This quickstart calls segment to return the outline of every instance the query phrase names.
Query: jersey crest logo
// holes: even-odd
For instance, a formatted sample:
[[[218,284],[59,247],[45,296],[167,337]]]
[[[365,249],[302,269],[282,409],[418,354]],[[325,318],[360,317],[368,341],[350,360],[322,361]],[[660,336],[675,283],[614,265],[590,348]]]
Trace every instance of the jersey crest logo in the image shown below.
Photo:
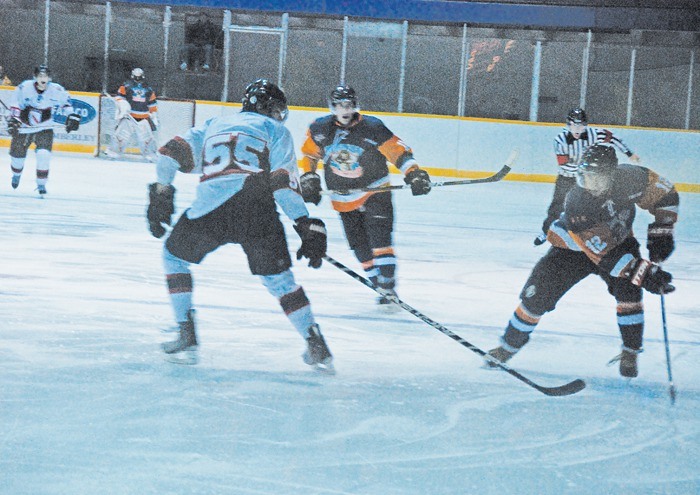
[[[332,169],[335,174],[346,178],[356,178],[362,176],[363,172],[358,162],[362,149],[355,146],[343,145],[332,151],[329,156],[329,162]]]

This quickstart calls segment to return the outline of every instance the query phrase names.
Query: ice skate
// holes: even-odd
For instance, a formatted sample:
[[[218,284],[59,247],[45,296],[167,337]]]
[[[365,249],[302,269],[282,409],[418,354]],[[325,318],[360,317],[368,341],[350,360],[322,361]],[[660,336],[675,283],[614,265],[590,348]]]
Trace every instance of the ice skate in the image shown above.
[[[189,310],[187,317],[187,321],[179,323],[179,335],[176,340],[167,342],[161,344],[162,349],[166,354],[166,360],[174,363],[191,365],[197,363],[198,358],[197,353],[198,346],[194,318],[194,310]]]
[[[17,189],[19,185],[21,176],[19,175],[13,175],[11,182],[11,185],[13,189]]]
[[[493,360],[504,363],[510,360],[515,354],[515,352],[512,352],[506,349],[502,346],[500,346],[490,350],[487,354],[491,359],[486,359],[484,364],[484,368],[491,369],[498,368],[498,366]]]
[[[546,233],[540,233],[534,240],[533,242],[534,246],[539,246],[545,243],[547,239],[547,237]]]
[[[611,365],[619,361],[619,372],[622,377],[629,378],[633,378],[638,376],[637,355],[641,353],[643,349],[632,349],[623,346],[621,353],[609,361],[608,365]]]
[[[37,189],[38,194],[42,197],[47,194],[47,191],[45,186],[43,185],[38,185],[36,191]]]
[[[397,302],[398,296],[394,289],[386,289],[379,287],[378,290],[381,295],[377,299],[377,304],[382,311],[388,313],[396,313],[401,309]]]
[[[332,363],[333,357],[317,324],[313,324],[309,329],[309,335],[306,340],[307,344],[307,348],[302,356],[304,362],[308,365],[313,366],[318,370],[333,374],[335,370]]]
[[[118,160],[122,158],[122,155],[117,152],[112,150],[108,148],[104,150],[103,154],[105,158],[112,160]]]

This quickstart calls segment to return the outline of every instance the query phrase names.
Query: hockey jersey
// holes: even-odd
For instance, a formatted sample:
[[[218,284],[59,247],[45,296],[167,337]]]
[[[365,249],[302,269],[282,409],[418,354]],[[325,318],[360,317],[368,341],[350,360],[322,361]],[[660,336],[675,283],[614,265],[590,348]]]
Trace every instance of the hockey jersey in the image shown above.
[[[177,136],[160,148],[157,164],[157,177],[160,184],[170,184],[177,172],[201,174],[195,200],[185,214],[191,219],[198,218],[214,210],[240,191],[248,179],[253,176],[264,184],[260,193],[271,193],[286,215],[293,220],[309,214],[299,192],[298,180],[299,172],[291,134],[282,123],[261,114],[250,112],[239,112],[231,115],[209,119],[202,125],[191,129],[182,136]]]
[[[60,113],[66,116],[74,112],[71,102],[69,93],[60,85],[50,81],[44,91],[37,91],[34,79],[22,81],[15,89],[11,103],[10,114],[15,118],[21,121],[24,125],[18,129],[20,134],[30,134],[54,127],[56,123],[53,119],[54,114]]]
[[[672,226],[677,220],[678,215],[679,197],[674,185],[650,169],[640,166],[628,164],[620,164],[614,173],[613,184],[609,191],[601,196],[595,196],[577,185],[566,196],[564,213],[551,225],[547,239],[556,247],[582,251],[604,272],[616,277],[626,277],[636,260],[633,254],[629,252],[631,246],[637,246],[637,242],[625,242],[633,238],[632,228],[636,213],[636,206],[648,211],[655,217],[655,223]]]
[[[587,127],[586,131],[581,134],[577,140],[566,127],[555,137],[554,146],[556,156],[559,167],[558,174],[565,177],[575,177],[577,165],[579,159],[585,149],[592,145],[602,143],[606,143],[614,145],[617,149],[629,157],[634,154],[620,139],[613,135],[610,130],[591,127]]]
[[[305,141],[302,146],[303,157],[301,165],[304,172],[315,171],[319,161],[323,162],[326,186],[333,191],[345,191],[351,189],[370,187],[374,188],[389,184],[389,173],[387,162],[393,163],[404,175],[418,166],[409,147],[390,131],[379,118],[357,114],[356,118],[349,127],[340,126],[331,114],[315,120],[309,127]],[[376,192],[363,192],[343,194],[335,192],[331,195],[332,207],[337,211],[343,212],[355,210],[363,205],[367,198]]]
[[[137,121],[145,119],[149,117],[151,113],[157,112],[157,99],[155,91],[149,86],[145,85],[140,82],[135,82],[130,80],[125,82],[119,87],[117,99],[122,98],[126,100],[131,107],[130,115]]]

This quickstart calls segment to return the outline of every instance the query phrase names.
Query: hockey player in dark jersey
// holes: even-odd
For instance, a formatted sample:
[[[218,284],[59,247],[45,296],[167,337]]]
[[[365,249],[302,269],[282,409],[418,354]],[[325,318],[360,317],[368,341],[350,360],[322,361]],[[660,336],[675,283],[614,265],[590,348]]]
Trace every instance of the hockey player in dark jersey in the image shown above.
[[[637,355],[642,352],[644,319],[642,288],[654,294],[669,293],[674,290],[671,274],[663,270],[659,264],[667,259],[674,250],[673,228],[678,216],[679,196],[673,184],[650,169],[633,164],[618,164],[614,148],[598,143],[585,150],[578,165],[575,185],[566,196],[564,214],[549,227],[548,239],[553,245],[534,267],[520,295],[521,302],[513,314],[501,339],[501,345],[488,353],[501,362],[507,361],[524,346],[543,315],[552,310],[567,291],[590,274],[597,274],[604,280],[617,303],[617,319],[622,341],[622,353],[610,362],[619,361],[619,373],[625,377],[637,377]],[[633,235],[632,227],[637,207],[649,211],[654,217],[654,222],[648,225],[647,239],[648,259],[642,257],[639,243]]]
[[[430,178],[427,172],[419,167],[409,147],[389,130],[379,118],[360,114],[356,92],[350,86],[338,86],[331,92],[329,103],[331,114],[320,118],[311,123],[302,150],[302,168],[305,172],[300,179],[301,190],[305,201],[317,204],[321,201],[321,180],[317,172],[318,163],[323,161],[325,182],[328,189],[335,191],[342,191],[367,187],[378,188],[390,183],[387,161],[391,163],[404,174],[404,181],[411,186],[413,195],[425,195],[431,190]],[[369,278],[382,294],[378,302],[385,307],[393,309],[392,299],[396,296],[396,259],[392,240],[394,215],[391,191],[381,192],[331,193],[332,206],[339,213],[349,245]]]
[[[563,210],[565,196],[576,182],[576,167],[581,155],[586,148],[594,144],[607,143],[614,145],[618,150],[628,156],[632,163],[639,163],[639,157],[635,154],[617,137],[609,130],[596,128],[588,126],[588,120],[585,110],[576,107],[567,114],[567,125],[554,139],[554,150],[559,168],[552,199],[547,211],[547,215],[542,225],[542,232],[534,239],[534,245],[538,246],[546,242],[546,235],[552,222],[557,219]]]
[[[41,65],[34,69],[34,78],[23,81],[16,88],[13,94],[8,123],[8,132],[12,138],[10,145],[10,153],[12,176],[11,185],[14,190],[19,187],[21,176],[24,169],[27,152],[33,142],[35,144],[36,162],[36,183],[38,193],[43,196],[47,193],[46,186],[48,180],[55,128],[54,114],[62,114],[66,116],[65,129],[67,133],[79,130],[81,116],[74,112],[69,93],[60,85],[51,80],[51,73],[47,65]]]
[[[142,154],[145,159],[152,162],[156,161],[156,150],[157,146],[154,132],[159,128],[157,97],[154,89],[146,82],[144,72],[140,67],[132,70],[131,79],[126,81],[118,88],[115,100],[116,106],[115,119],[117,123],[113,132],[109,147],[104,152],[106,158],[117,159],[121,158],[132,135],[136,136]]]
[[[171,184],[177,171],[201,174],[196,197],[192,205],[182,215],[165,242],[163,255],[167,284],[179,329],[179,339],[163,344],[163,350],[173,361],[189,364],[196,362],[197,339],[192,301],[193,284],[190,266],[201,262],[206,255],[228,243],[240,244],[246,254],[251,273],[258,275],[269,292],[278,298],[282,309],[292,324],[306,341],[305,364],[332,371],[332,356],[311,310],[310,303],[302,287],[297,285],[290,269],[291,262],[284,230],[277,211],[277,204],[292,221],[302,241],[297,258],[307,257],[312,268],[320,268],[327,246],[325,225],[321,220],[310,217],[298,189],[298,166],[290,132],[283,124],[288,112],[286,96],[277,86],[266,80],[259,80],[247,86],[241,113],[212,118],[181,136],[176,136],[160,148],[157,169],[158,182],[149,185],[150,201],[147,213],[151,233],[156,237],[162,237],[174,211],[174,188]]]

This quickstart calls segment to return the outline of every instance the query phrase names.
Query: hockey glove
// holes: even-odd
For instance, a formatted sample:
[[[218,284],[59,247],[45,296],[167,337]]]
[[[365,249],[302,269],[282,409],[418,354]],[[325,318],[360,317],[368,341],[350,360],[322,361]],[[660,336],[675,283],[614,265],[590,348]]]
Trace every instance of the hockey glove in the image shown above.
[[[431,184],[429,174],[425,171],[421,169],[413,169],[404,177],[404,181],[406,184],[410,184],[413,196],[429,194],[431,188]]]
[[[171,217],[174,212],[174,200],[175,188],[171,185],[164,186],[157,183],[153,183],[149,185],[149,204],[147,210],[147,218],[150,230],[153,236],[157,238],[162,238],[166,231],[162,224],[171,225]]]
[[[327,233],[324,222],[320,219],[305,217],[298,218],[294,227],[302,240],[302,244],[296,255],[298,261],[304,257],[309,259],[308,265],[313,268],[319,268],[322,263],[322,258],[326,255],[327,247]]]
[[[647,243],[647,247],[649,254],[650,261],[655,262],[663,262],[669,257],[674,250],[675,244],[673,234],[673,225],[665,225],[656,223],[652,223],[648,225]]]
[[[318,205],[321,200],[321,178],[316,172],[306,172],[300,177],[300,181],[301,194],[304,202]]]
[[[644,259],[640,259],[633,267],[630,276],[630,281],[635,285],[639,286],[648,291],[655,294],[668,293],[674,292],[675,288],[671,283],[673,277],[670,273],[665,271],[658,265]]]
[[[78,130],[80,125],[81,119],[80,114],[73,113],[68,116],[65,123],[65,128],[67,133]]]
[[[22,125],[22,122],[15,118],[9,118],[7,122],[7,131],[9,135],[13,138],[19,134],[19,129]]]

